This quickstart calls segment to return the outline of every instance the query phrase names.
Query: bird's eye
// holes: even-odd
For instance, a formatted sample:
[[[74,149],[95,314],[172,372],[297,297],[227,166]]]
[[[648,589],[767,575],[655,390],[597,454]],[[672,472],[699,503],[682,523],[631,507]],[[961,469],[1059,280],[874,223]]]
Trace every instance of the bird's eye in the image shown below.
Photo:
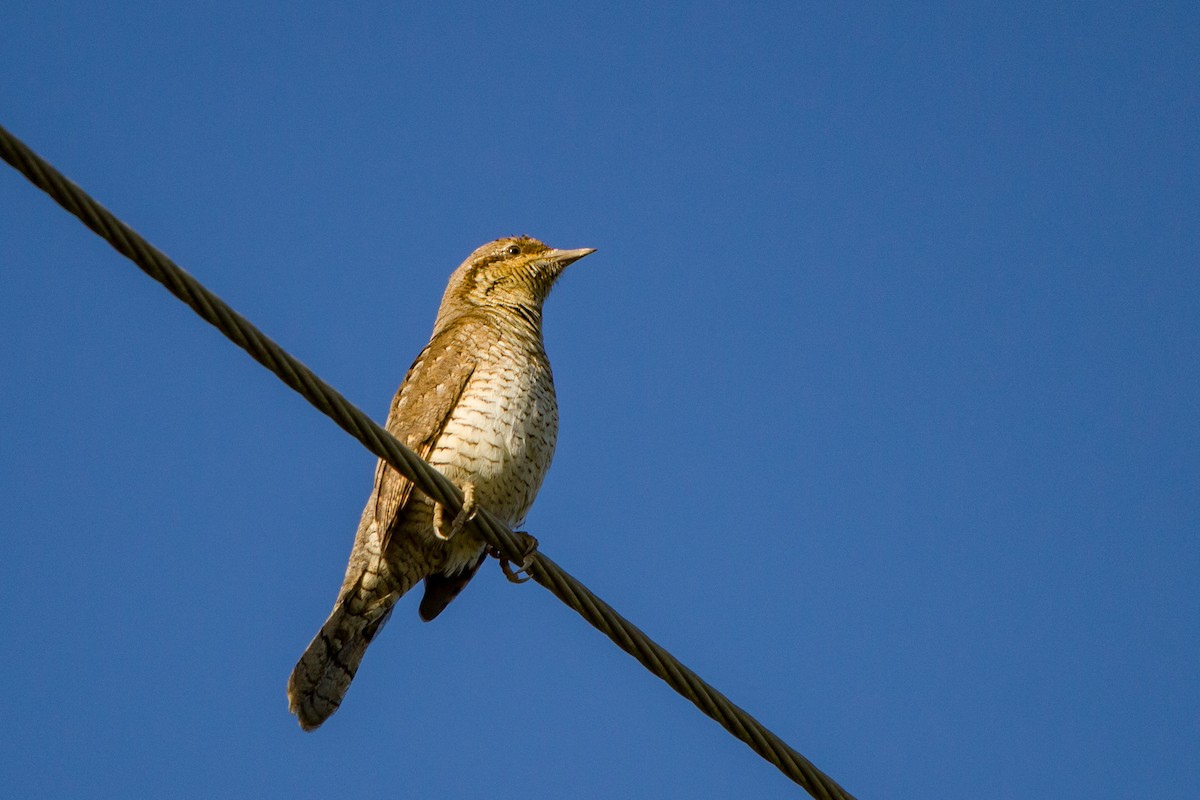
[[[507,248],[507,253],[514,256],[521,254],[521,248],[515,244],[511,245]]]

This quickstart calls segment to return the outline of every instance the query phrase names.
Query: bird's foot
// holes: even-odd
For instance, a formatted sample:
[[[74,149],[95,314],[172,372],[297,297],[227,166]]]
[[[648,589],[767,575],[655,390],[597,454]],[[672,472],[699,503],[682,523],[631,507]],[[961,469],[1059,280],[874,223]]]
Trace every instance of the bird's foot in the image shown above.
[[[447,541],[455,537],[463,528],[467,522],[474,518],[478,510],[476,505],[474,496],[475,488],[473,483],[467,482],[462,487],[464,496],[462,508],[453,521],[448,532],[444,532],[444,517],[443,506],[439,504],[435,506],[433,525],[435,536],[443,541]]]
[[[533,577],[528,571],[533,561],[533,557],[538,547],[538,540],[528,533],[521,531],[513,532],[520,539],[522,554],[522,559],[519,567],[514,570],[511,560],[496,548],[490,547],[487,552],[491,556],[498,559],[502,570],[508,580],[514,583],[522,583],[527,582]],[[524,573],[525,577],[520,576]]]

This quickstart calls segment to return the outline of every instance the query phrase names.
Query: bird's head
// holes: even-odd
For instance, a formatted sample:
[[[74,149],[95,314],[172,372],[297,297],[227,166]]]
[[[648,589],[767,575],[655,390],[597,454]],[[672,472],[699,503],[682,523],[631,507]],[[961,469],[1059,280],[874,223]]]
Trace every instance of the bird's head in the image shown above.
[[[479,247],[451,275],[439,314],[439,324],[445,318],[480,309],[510,310],[527,316],[530,312],[540,318],[541,308],[554,283],[568,265],[593,252],[591,248],[568,250],[553,249],[530,236],[502,238]]]

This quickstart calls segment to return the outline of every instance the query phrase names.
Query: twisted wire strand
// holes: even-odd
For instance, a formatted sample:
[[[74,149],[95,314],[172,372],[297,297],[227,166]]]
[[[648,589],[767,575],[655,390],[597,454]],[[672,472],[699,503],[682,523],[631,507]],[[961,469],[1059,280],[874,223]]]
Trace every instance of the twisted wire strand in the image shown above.
[[[0,125],[0,157],[193,310],[367,448],[410,480],[454,515],[462,508],[462,495],[458,488],[229,306]],[[818,800],[855,800],[836,782],[670,654],[544,554],[535,552],[527,572],[542,585],[631,656]],[[487,542],[518,563],[523,555],[520,541],[502,522],[482,508],[468,524]]]

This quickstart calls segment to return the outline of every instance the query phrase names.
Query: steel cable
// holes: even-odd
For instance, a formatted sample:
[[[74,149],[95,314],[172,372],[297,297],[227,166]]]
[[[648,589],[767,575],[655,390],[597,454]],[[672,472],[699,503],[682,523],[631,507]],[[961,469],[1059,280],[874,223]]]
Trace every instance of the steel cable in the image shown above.
[[[453,484],[239,314],[0,125],[0,157],[188,306],[338,425],[454,514],[461,510],[462,494]],[[760,723],[703,680],[540,551],[534,554],[528,570],[533,578],[662,680],[819,800],[854,800],[850,794]],[[483,508],[468,523],[484,540],[518,563],[523,555],[521,542],[506,526]]]

